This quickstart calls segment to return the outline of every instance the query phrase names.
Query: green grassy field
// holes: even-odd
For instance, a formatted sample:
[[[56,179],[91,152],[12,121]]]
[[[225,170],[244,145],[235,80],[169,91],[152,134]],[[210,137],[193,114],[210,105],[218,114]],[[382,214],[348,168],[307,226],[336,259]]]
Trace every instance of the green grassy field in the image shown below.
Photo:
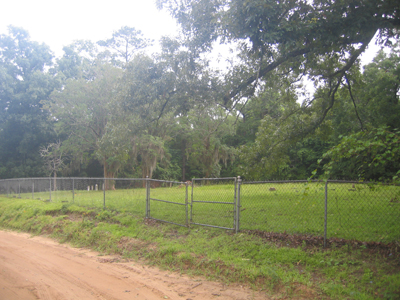
[[[240,195],[241,206],[240,217],[240,229],[259,230],[273,232],[279,232],[309,234],[321,236],[324,232],[325,204],[325,184],[314,183],[310,184],[300,183],[269,183],[267,184],[242,184]],[[328,188],[327,237],[334,237],[367,241],[381,241],[388,242],[400,240],[400,187],[390,186],[379,186],[372,188],[365,184],[357,184],[329,183]],[[188,207],[178,204],[185,204],[186,194],[186,188],[175,184],[170,187],[150,189],[150,198],[178,203],[174,204],[154,200],[150,200],[150,217],[185,225],[187,216],[192,218],[192,222],[230,228],[234,228],[235,196],[234,185],[214,185],[194,186],[193,200],[215,202],[219,203],[205,203],[195,202],[191,208],[191,186],[188,190]],[[75,190],[74,196],[71,191],[52,191],[51,196],[52,202],[70,203],[89,208],[102,208],[104,204],[107,210],[132,213],[143,218],[146,212],[146,188],[140,188],[106,191],[105,196],[105,203],[103,191]],[[34,199],[49,200],[49,193],[34,193]],[[32,199],[32,193],[21,194],[21,198],[27,198]]]

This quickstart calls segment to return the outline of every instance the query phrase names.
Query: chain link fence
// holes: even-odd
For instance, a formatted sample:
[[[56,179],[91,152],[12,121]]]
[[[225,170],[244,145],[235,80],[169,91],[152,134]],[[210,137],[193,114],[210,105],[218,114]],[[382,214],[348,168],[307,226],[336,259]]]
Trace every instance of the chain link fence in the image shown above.
[[[400,186],[369,183],[334,181],[322,182],[294,181],[275,181],[273,182],[242,182],[240,197],[241,204],[240,221],[240,229],[257,230],[269,232],[285,232],[291,234],[308,234],[330,238],[353,239],[363,241],[379,241],[390,242],[400,240]]]
[[[136,215],[183,226],[199,225],[222,228],[236,231],[243,230],[257,230],[261,231],[294,234],[306,234],[328,238],[334,237],[351,240],[392,242],[400,240],[400,186],[369,183],[334,181],[323,182],[287,181],[242,182],[240,178],[227,178],[195,179],[191,182],[178,182],[149,179],[65,178],[37,178],[0,180],[0,195],[12,198],[25,198],[59,203],[74,204],[90,208],[99,208],[118,211],[129,212]]]

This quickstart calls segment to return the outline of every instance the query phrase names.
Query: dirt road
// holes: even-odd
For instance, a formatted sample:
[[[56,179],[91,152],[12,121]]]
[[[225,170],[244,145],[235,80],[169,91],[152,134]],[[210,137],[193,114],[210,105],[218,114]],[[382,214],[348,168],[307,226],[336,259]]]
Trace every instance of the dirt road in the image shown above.
[[[125,261],[117,257],[102,256],[87,249],[79,249],[68,246],[43,237],[32,237],[27,234],[4,231],[0,231],[0,300],[18,300],[45,299],[54,300],[99,299],[144,299],[224,299],[267,299],[265,295],[237,286],[231,286],[227,287],[220,283],[206,281],[201,278],[191,278],[145,266],[133,261]]]

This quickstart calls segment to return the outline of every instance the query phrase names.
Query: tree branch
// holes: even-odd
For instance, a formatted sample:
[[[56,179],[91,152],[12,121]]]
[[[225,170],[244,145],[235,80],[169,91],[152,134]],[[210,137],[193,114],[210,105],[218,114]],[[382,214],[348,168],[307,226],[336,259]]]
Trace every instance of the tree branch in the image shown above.
[[[349,81],[347,75],[345,75],[345,79],[347,84],[347,87],[349,91],[349,94],[352,100],[355,110],[356,115],[360,123],[361,129],[363,131],[365,130],[361,119],[358,113],[358,111],[356,105],[355,100],[353,96],[351,86]]]
[[[255,74],[251,76],[245,81],[239,85],[233,90],[228,94],[223,97],[223,102],[226,106],[230,99],[231,99],[238,95],[240,92],[259,78],[264,76],[270,72],[289,59],[301,55],[303,55],[311,51],[312,47],[306,47],[306,48],[295,50],[283,56],[272,63],[264,67],[259,69],[259,71]]]

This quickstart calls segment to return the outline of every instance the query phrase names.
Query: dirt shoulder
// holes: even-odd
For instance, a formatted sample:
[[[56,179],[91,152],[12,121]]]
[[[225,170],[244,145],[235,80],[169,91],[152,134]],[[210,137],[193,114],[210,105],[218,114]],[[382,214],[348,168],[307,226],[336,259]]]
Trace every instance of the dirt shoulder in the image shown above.
[[[127,261],[115,256],[101,256],[97,253],[86,249],[74,248],[64,244],[60,244],[48,238],[38,236],[32,237],[28,234],[0,230],[0,299],[6,300],[23,299],[27,300],[36,299],[62,300],[77,299],[144,299],[221,299],[268,299],[265,294],[256,292],[240,286],[226,286],[221,283],[207,281],[202,278],[189,277],[149,267],[133,261]]]

